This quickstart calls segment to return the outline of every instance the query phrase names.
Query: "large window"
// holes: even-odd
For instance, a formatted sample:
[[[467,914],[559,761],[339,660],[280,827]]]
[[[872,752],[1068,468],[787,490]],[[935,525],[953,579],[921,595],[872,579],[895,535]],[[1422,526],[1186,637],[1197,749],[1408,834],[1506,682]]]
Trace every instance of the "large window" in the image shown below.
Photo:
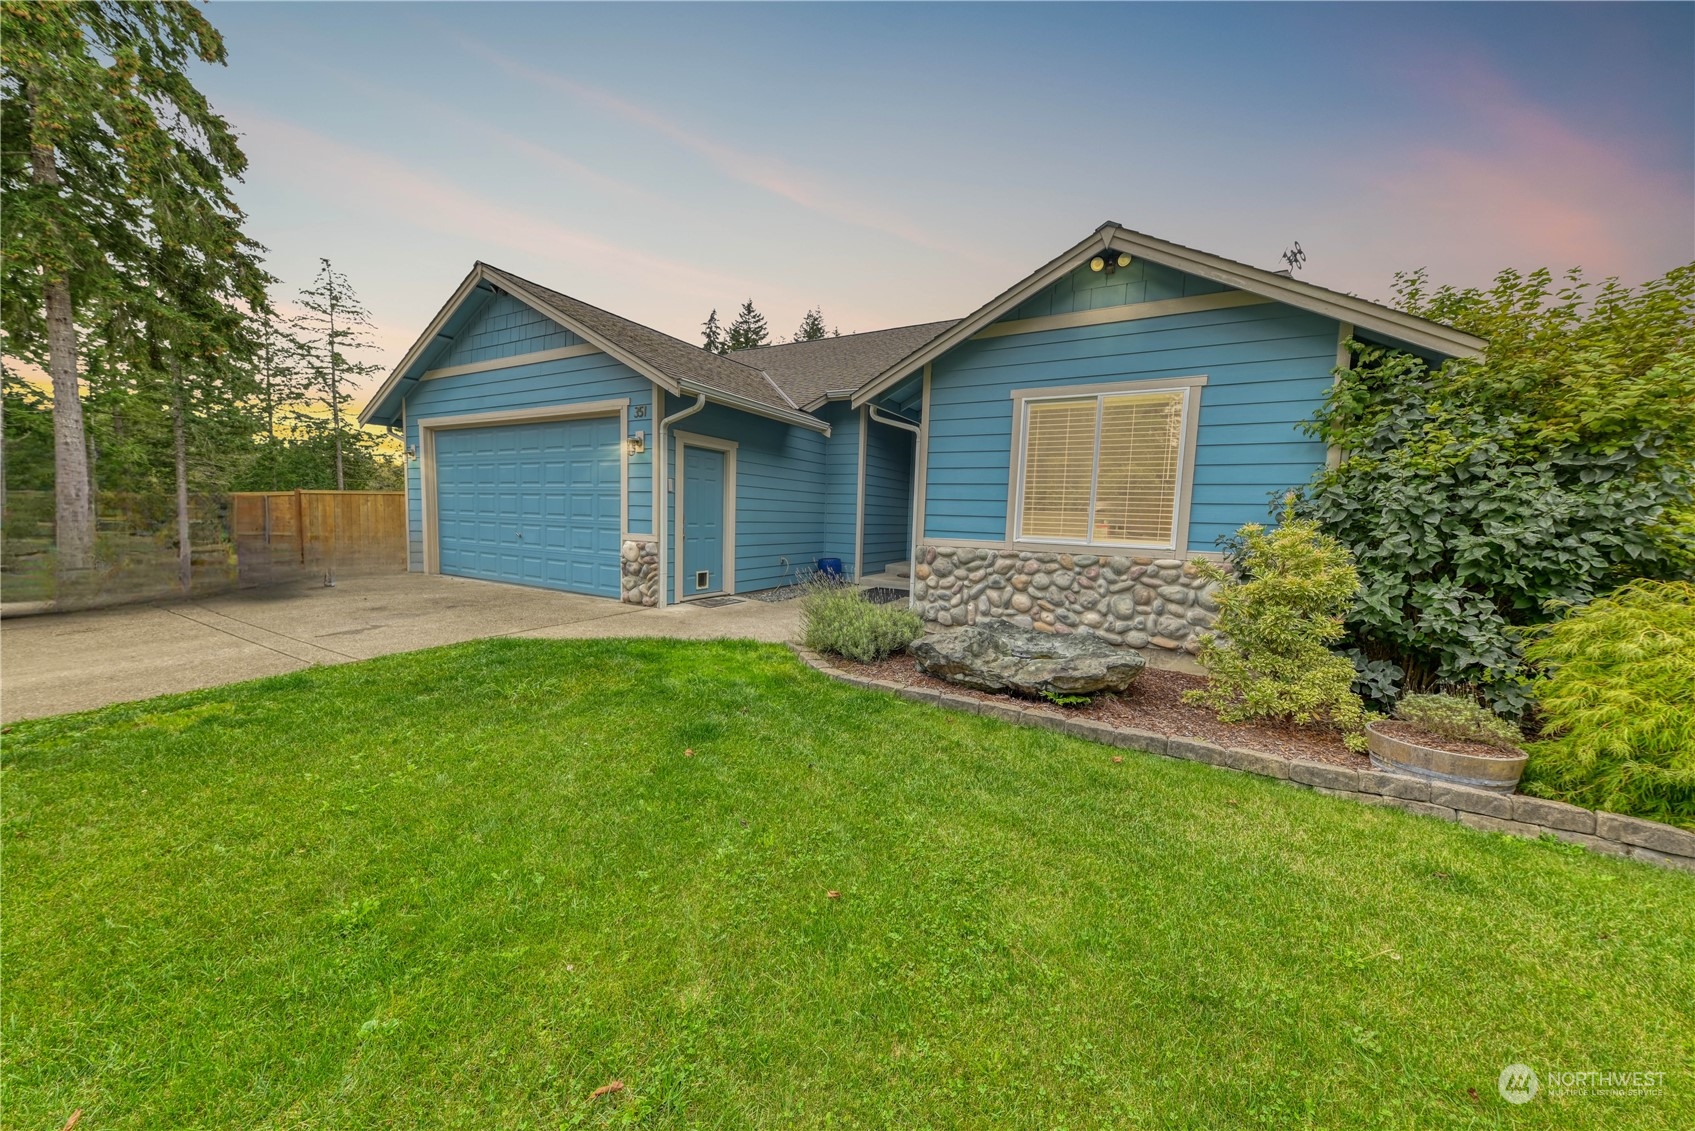
[[[1183,457],[1188,389],[1024,399],[1023,441],[1017,538],[1024,540],[1153,547],[1173,547]]]

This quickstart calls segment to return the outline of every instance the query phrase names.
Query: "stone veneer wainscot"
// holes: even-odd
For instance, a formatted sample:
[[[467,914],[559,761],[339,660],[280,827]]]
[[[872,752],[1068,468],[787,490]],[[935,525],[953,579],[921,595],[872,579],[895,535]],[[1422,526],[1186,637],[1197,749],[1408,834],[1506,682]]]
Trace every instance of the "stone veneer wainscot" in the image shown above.
[[[926,622],[944,626],[971,625],[984,618],[1002,618],[1020,626],[1057,633],[1087,632],[1119,645],[1198,652],[1202,634],[1213,626],[1217,610],[1214,598],[1219,583],[1203,577],[1195,563],[1172,559],[1022,551],[923,544],[918,551],[912,587],[915,608]]]
[[[653,608],[658,602],[658,546],[656,541],[626,540],[622,542],[620,559],[621,573],[621,602]]]

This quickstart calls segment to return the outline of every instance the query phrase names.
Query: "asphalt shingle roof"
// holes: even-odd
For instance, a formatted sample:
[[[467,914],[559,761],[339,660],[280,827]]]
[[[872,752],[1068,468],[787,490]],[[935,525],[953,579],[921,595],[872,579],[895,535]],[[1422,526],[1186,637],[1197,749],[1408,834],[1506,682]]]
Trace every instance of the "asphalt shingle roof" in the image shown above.
[[[901,358],[913,352],[953,326],[957,320],[946,320],[808,341],[779,344],[738,351],[729,357],[763,369],[801,408],[812,410],[830,396],[847,396]]]
[[[576,323],[651,366],[675,382],[685,382],[714,389],[792,413],[796,406],[755,367],[728,356],[715,354],[638,323],[491,266],[483,264],[487,274],[505,288],[543,308],[553,308],[568,321]]]

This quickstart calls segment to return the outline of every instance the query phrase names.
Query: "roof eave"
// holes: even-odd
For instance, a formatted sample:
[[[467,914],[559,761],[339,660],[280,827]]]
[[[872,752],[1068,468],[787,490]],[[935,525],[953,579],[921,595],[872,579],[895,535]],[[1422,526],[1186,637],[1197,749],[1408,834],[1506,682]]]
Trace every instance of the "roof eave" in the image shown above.
[[[680,382],[680,388],[672,391],[679,394],[686,393],[705,395],[708,401],[753,414],[822,433],[826,437],[831,436],[831,426],[826,422],[802,410],[786,410],[741,396],[692,379],[685,379]]]
[[[654,381],[673,394],[680,394],[681,386],[678,381],[640,356],[614,343],[602,335],[586,327],[578,320],[561,311],[543,298],[530,291],[524,280],[483,264],[479,264],[502,289],[582,338],[602,351],[641,375]]]
[[[374,422],[378,409],[400,384],[406,373],[421,357],[438,336],[445,325],[483,280],[484,265],[479,262],[473,268],[406,353],[358,415],[357,420],[362,427]]]
[[[1269,297],[1285,303],[1391,336],[1408,344],[1453,357],[1481,357],[1488,343],[1480,337],[1374,302],[1185,247],[1116,226],[1105,233],[1107,249],[1125,251],[1216,282]]]
[[[1487,345],[1485,339],[1375,303],[1143,235],[1112,224],[1104,224],[1093,233],[931,341],[913,351],[862,385],[851,400],[857,409],[920,368],[953,349],[1030,297],[1077,269],[1098,251],[1120,250],[1242,290],[1346,322],[1446,356],[1480,357]]]

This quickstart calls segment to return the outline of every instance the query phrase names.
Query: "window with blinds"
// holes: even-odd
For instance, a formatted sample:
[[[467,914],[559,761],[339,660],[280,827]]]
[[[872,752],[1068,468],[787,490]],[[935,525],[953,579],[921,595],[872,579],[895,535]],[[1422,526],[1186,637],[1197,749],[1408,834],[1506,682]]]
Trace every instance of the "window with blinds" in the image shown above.
[[[1142,393],[1124,393],[1026,402],[1021,509],[1018,536],[1025,539],[1160,547],[1172,545],[1184,426],[1185,393],[1179,390]]]

